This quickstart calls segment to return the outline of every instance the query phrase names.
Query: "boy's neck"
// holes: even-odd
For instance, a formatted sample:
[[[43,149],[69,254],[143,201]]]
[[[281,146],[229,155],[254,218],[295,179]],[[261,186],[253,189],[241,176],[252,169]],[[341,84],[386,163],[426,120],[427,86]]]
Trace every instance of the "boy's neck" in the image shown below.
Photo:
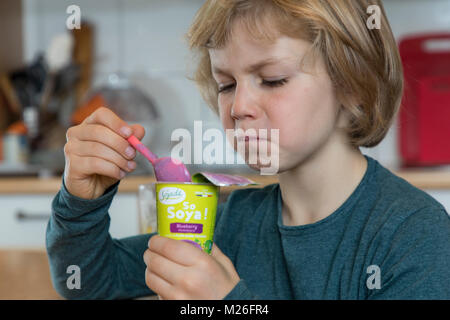
[[[319,152],[305,162],[290,170],[284,172],[279,175],[279,179],[283,202],[282,216],[284,225],[302,225],[314,223],[323,219],[330,215],[346,201],[356,188],[362,179],[367,169],[367,161],[358,148],[353,148],[331,138],[329,142],[324,145]]]

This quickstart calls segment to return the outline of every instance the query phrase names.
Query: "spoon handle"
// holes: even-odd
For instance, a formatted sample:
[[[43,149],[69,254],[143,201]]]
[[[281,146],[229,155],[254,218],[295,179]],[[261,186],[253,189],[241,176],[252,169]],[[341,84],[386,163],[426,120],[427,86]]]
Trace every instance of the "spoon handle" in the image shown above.
[[[154,166],[154,162],[157,160],[157,156],[150,151],[146,146],[142,144],[142,142],[137,139],[134,135],[131,135],[127,140],[132,146],[140,152],[141,152],[143,156],[145,156]]]

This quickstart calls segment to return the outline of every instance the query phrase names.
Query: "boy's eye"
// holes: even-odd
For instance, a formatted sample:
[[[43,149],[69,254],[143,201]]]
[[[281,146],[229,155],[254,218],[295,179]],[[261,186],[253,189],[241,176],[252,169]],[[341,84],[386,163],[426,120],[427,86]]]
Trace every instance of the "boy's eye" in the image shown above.
[[[263,80],[262,83],[270,87],[276,87],[284,85],[289,80],[285,79],[279,79],[281,80],[269,81]]]
[[[274,87],[278,87],[283,85],[287,83],[289,81],[286,79],[281,79],[279,80],[272,81],[264,80],[263,79],[262,84],[269,87],[273,88]],[[228,91],[233,88],[234,84],[230,84],[232,85],[223,86],[219,86],[218,91],[219,93],[223,93]]]
[[[221,93],[229,91],[229,89],[234,85],[222,86],[219,85],[218,89],[218,93]]]

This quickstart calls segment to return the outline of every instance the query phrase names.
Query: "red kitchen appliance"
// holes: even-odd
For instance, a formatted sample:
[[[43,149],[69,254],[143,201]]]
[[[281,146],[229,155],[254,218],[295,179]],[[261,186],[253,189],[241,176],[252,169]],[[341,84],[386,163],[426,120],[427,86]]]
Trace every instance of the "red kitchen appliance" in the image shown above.
[[[441,33],[407,37],[401,40],[399,44],[400,53],[404,69],[405,87],[402,104],[399,114],[399,141],[402,166],[428,166],[450,164],[450,33]]]

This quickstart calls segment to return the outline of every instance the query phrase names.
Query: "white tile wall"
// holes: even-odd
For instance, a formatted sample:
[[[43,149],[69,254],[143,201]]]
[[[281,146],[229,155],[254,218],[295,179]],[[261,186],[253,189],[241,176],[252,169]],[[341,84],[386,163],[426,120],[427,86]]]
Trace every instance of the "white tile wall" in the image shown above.
[[[66,32],[66,20],[69,15],[65,12],[68,6],[74,4],[80,6],[82,18],[91,21],[95,21],[96,33],[96,47],[95,47],[97,59],[96,64],[96,72],[108,72],[117,71],[119,64],[118,46],[119,40],[118,34],[120,11],[120,0],[98,0],[94,1],[84,0],[75,1],[61,0],[24,0],[24,9],[25,15],[24,24],[24,38],[25,58],[29,61],[40,51],[44,51],[49,45],[52,38],[59,33]]]
[[[187,31],[196,12],[203,2],[198,0],[182,1],[152,0],[136,0],[132,1],[123,2],[124,10],[122,15],[124,30],[124,63],[125,71],[129,72],[133,72],[145,70],[150,73],[163,74],[174,72],[184,72],[188,61],[185,56],[188,52],[183,36]]]
[[[23,0],[25,13],[24,26],[25,56],[28,61],[40,50],[45,50],[54,35],[65,31],[66,9],[68,5],[75,4],[81,7],[82,18],[96,22],[96,83],[106,74],[120,70],[126,72],[130,77],[141,80],[139,85],[154,98],[163,114],[160,136],[153,144],[155,151],[166,153],[172,128],[192,126],[193,120],[209,118],[210,125],[220,127],[218,120],[205,106],[194,84],[185,78],[188,50],[183,38],[196,12],[203,2],[202,0],[76,0]],[[442,30],[450,30],[450,0],[385,0],[384,4],[394,33],[397,39],[412,32],[424,32]],[[377,148],[363,149],[363,152],[376,158],[383,164],[390,167],[395,167],[399,164],[397,150],[397,123],[394,124],[385,139]]]

